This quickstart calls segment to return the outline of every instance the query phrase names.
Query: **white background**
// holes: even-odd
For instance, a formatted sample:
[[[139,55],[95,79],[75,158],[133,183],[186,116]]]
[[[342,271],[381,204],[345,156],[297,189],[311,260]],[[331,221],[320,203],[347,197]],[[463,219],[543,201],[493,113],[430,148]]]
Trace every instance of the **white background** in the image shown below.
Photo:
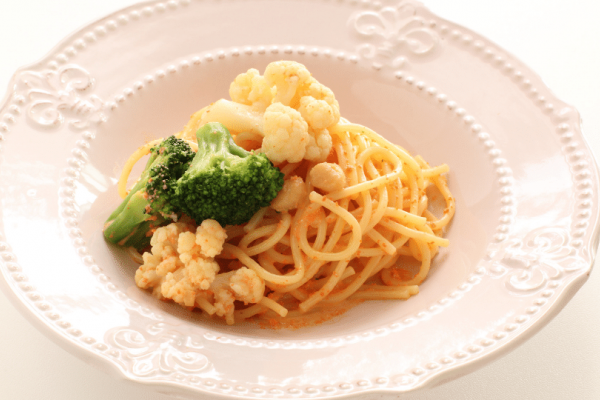
[[[558,97],[576,107],[582,115],[584,132],[595,154],[600,154],[600,31],[598,2],[586,0],[571,2],[552,0],[507,0],[492,2],[477,0],[424,0],[425,4],[437,15],[467,27],[487,37],[526,63],[541,76]],[[511,353],[466,376],[427,390],[403,396],[402,400],[443,399],[600,399],[600,271],[594,271],[589,280],[562,312],[539,333]],[[53,400],[130,400],[134,399],[165,400],[170,396],[154,392],[152,388],[114,379],[71,355],[37,331],[16,310],[4,294],[0,294],[0,398],[10,400],[38,399]],[[48,52],[63,38],[90,22],[136,2],[129,0],[107,0],[90,2],[78,0],[4,0],[0,8],[0,97],[5,93],[12,75],[18,67],[35,62]]]

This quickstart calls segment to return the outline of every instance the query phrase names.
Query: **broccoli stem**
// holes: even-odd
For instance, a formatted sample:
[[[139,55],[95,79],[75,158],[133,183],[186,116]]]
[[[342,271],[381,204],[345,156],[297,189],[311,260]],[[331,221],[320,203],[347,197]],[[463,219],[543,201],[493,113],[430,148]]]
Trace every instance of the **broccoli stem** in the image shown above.
[[[104,228],[104,235],[111,242],[120,244],[125,238],[125,240],[134,233],[136,226],[153,218],[150,214],[146,213],[147,206],[149,206],[146,193],[141,190],[129,193],[128,200],[123,202],[119,208],[109,218],[106,222]]]
[[[127,196],[123,201],[110,215],[105,223],[105,230],[107,225],[113,222],[125,208],[128,204],[132,196],[141,190],[143,190],[149,178],[149,174],[150,168],[158,156],[155,152],[151,152],[150,156],[142,173],[140,177],[136,183],[129,192]],[[118,240],[114,242],[115,244]]]
[[[160,226],[169,218],[175,220],[179,217],[179,209],[173,196],[175,184],[187,168],[194,154],[186,142],[173,136],[171,136],[150,150],[150,156],[138,181],[123,201],[111,214],[105,223],[104,230],[104,236],[110,242],[124,246],[132,246],[140,250],[148,245],[154,227]]]
[[[251,153],[236,145],[230,133],[226,127],[220,123],[211,122],[206,124],[199,129],[196,134],[198,145],[198,150],[185,175],[190,176],[200,175],[212,170],[227,171],[234,165],[249,156]],[[210,188],[203,188],[205,193]]]
[[[216,163],[220,160],[229,162],[234,159],[230,155],[232,154],[242,158],[248,157],[251,153],[235,144],[231,135],[227,128],[220,123],[207,123],[198,130],[196,134],[198,142],[198,152],[194,159],[190,168],[194,167],[194,163],[201,164],[208,161],[212,163]]]

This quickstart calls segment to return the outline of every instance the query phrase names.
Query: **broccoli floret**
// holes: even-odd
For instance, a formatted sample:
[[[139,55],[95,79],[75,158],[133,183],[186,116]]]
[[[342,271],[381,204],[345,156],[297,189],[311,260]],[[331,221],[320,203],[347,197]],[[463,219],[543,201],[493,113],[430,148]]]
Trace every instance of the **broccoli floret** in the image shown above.
[[[182,210],[199,224],[206,219],[214,219],[222,225],[238,225],[246,222],[261,208],[269,205],[283,187],[283,175],[278,168],[274,167],[266,155],[249,152],[235,144],[228,129],[222,124],[213,122],[203,126],[197,131],[198,151],[189,168],[177,183],[176,195]]]
[[[171,136],[151,149],[149,159],[138,181],[117,209],[109,216],[104,226],[104,235],[108,241],[125,246],[131,246],[141,249],[148,246],[152,230],[170,220],[176,220],[180,211],[176,203],[175,188],[177,181],[185,172],[194,156],[194,152],[186,142],[173,136]]]

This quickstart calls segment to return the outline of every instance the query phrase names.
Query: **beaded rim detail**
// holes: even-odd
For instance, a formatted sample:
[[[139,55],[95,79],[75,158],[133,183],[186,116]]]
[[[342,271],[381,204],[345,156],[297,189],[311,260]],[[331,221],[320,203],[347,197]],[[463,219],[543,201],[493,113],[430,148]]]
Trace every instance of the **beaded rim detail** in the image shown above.
[[[392,72],[400,83],[432,98],[460,118],[487,150],[498,177],[503,213],[494,238],[497,249],[489,250],[486,263],[491,267],[481,266],[453,291],[423,312],[392,324],[359,334],[311,342],[243,340],[205,332],[203,338],[229,344],[269,348],[297,348],[339,346],[395,331],[414,324],[427,313],[436,313],[488,276],[494,278],[495,252],[513,245],[507,241],[516,206],[512,191],[511,169],[488,133],[461,107],[435,88],[402,70],[402,65]],[[179,373],[173,375],[176,382],[220,394],[245,394],[254,397],[277,397],[285,394],[319,396],[408,387],[414,387],[432,373],[468,362],[471,356],[490,349],[510,336],[515,335],[531,321],[531,316],[538,313],[550,303],[561,283],[552,279],[535,297],[527,308],[498,330],[488,333],[469,346],[393,377],[381,377],[353,382],[343,382],[319,387],[289,388],[246,387],[230,382],[199,378]],[[558,109],[525,75],[510,58],[500,50],[469,33],[432,19],[426,22],[429,28],[456,45],[484,59],[521,89],[553,122],[560,141],[564,144],[562,151],[571,169],[577,188],[578,203],[572,229],[573,240],[567,240],[566,247],[577,253],[582,251],[582,238],[587,233],[591,216],[593,164],[574,138],[576,129],[571,118],[573,111],[568,108]],[[87,161],[87,152],[96,136],[92,129],[86,129],[81,133],[64,170],[60,192],[60,215],[75,248],[86,266],[115,298],[127,306],[156,321],[159,327],[163,317],[133,301],[113,284],[89,254],[78,225],[78,211],[74,200],[75,186],[80,171]],[[335,57],[355,64],[362,60],[359,55],[315,47],[297,46],[255,46],[206,53],[168,66],[135,82],[104,105],[105,110],[114,110],[124,101],[155,81],[179,70],[231,57],[255,54],[271,54]],[[0,257],[5,268],[5,276],[10,278],[41,316],[64,331],[64,336],[76,338],[105,359],[120,357],[120,349],[96,341],[61,317],[34,287],[30,284],[8,243],[0,241]],[[191,0],[172,1],[145,4],[140,8],[131,8],[102,23],[91,25],[93,29],[85,32],[51,59],[46,66],[50,71],[57,71],[90,46],[123,25],[189,5]],[[13,95],[0,116],[0,147],[28,102],[23,95]],[[350,4],[376,10],[384,6],[379,2],[348,0]],[[388,66],[375,62],[371,65],[375,71],[388,71]],[[0,240],[5,238],[0,231]]]

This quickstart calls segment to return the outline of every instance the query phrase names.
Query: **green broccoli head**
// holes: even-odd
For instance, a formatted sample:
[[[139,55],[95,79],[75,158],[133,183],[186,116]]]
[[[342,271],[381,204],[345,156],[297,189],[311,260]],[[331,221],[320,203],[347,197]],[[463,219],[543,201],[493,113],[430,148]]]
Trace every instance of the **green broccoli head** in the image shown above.
[[[152,231],[170,219],[176,219],[180,211],[176,204],[175,189],[176,182],[184,173],[194,156],[194,152],[186,142],[171,136],[151,149],[149,159],[138,181],[117,209],[109,216],[104,226],[104,236],[108,241],[125,246],[132,246],[140,249],[146,247],[149,243]]]
[[[198,223],[206,219],[214,219],[222,225],[238,225],[246,222],[261,208],[269,205],[283,186],[283,174],[269,160],[264,154],[254,154],[236,145],[226,127],[219,123],[209,123],[197,130],[198,151],[189,168],[179,180],[176,191],[176,196],[181,209]]]
[[[175,189],[179,178],[184,174],[195,154],[186,142],[173,136],[171,136],[163,141],[159,146],[155,146],[151,151],[159,162],[154,162],[149,169],[147,182],[145,187],[150,205],[151,210],[150,214],[160,213],[163,217],[172,219],[179,212],[179,208],[176,203]]]

